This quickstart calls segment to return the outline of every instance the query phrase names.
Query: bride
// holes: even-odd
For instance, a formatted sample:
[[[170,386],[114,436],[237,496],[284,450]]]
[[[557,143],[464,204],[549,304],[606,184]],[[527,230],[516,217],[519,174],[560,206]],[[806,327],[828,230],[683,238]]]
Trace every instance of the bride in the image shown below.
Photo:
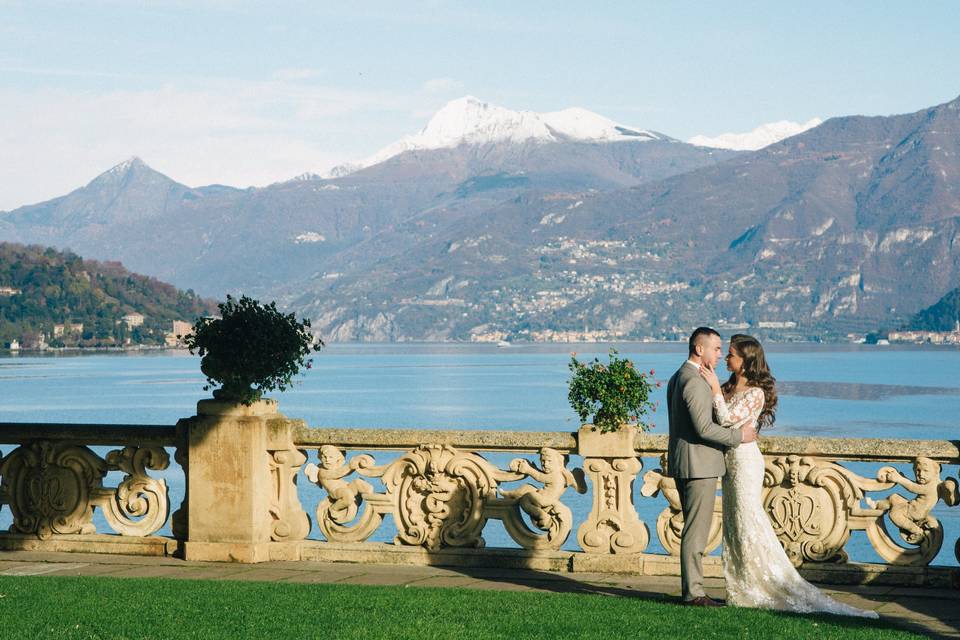
[[[738,606],[762,608],[801,613],[817,612],[877,618],[877,612],[858,609],[836,601],[802,578],[789,560],[775,533],[762,505],[761,494],[764,475],[764,459],[755,441],[726,450],[725,458],[727,472],[722,481],[723,545],[722,561],[729,604]],[[711,386],[718,422],[724,427],[739,427],[751,422],[759,430],[774,423],[777,400],[775,379],[770,372],[760,343],[753,337],[740,334],[731,338],[726,365],[732,376],[722,387],[713,368],[701,367],[701,374]]]

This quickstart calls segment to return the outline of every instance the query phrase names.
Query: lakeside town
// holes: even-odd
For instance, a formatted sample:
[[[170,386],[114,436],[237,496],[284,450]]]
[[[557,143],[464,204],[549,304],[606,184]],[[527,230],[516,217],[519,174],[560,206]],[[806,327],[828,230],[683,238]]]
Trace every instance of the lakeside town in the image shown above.
[[[107,343],[83,344],[84,336],[92,338],[88,328],[81,322],[67,322],[54,324],[50,333],[41,332],[28,336],[26,340],[16,339],[4,343],[3,348],[9,352],[95,350],[130,351],[170,349],[185,349],[184,339],[193,330],[193,324],[183,320],[174,320],[169,324],[170,330],[165,332],[146,329],[158,339],[142,343],[146,317],[139,313],[129,313],[117,320],[124,337],[118,341],[111,339]],[[886,345],[899,344],[928,345],[960,345],[960,320],[951,331],[892,331],[886,334],[848,334],[847,339],[849,343]],[[624,340],[623,336],[607,330],[547,330],[527,331],[520,343],[598,343]],[[725,333],[794,329],[797,325],[792,322],[759,322],[754,325],[747,323],[718,323],[717,328]],[[470,343],[511,346],[507,332],[490,331],[471,335]],[[629,340],[643,343],[666,342],[662,338],[642,337]],[[8,288],[0,286],[0,292]]]
[[[52,330],[49,334],[42,332],[30,336],[26,339],[15,339],[6,342],[3,346],[8,352],[33,351],[109,350],[118,351],[136,350],[181,349],[185,348],[184,339],[192,331],[193,323],[175,319],[171,324],[171,330],[161,334],[162,342],[136,342],[134,332],[144,326],[145,315],[137,313],[130,313],[123,316],[116,324],[122,323],[126,334],[122,341],[109,340],[109,344],[103,343],[83,346],[82,342],[85,336],[92,338],[88,327],[86,333],[84,322],[69,322],[54,324]]]

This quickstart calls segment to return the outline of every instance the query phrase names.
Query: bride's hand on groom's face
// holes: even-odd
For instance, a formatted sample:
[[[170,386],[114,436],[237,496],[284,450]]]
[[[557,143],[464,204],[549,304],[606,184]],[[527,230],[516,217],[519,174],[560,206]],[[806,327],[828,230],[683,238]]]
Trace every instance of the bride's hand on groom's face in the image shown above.
[[[713,367],[706,365],[701,365],[700,370],[700,375],[709,384],[714,395],[722,393],[719,381]]]

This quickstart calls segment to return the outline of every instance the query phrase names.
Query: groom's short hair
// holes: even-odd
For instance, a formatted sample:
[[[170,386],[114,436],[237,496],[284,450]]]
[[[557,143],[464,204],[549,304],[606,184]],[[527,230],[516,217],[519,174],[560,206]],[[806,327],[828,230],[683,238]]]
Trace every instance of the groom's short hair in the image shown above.
[[[688,351],[689,355],[694,355],[696,345],[702,336],[715,336],[720,337],[720,334],[712,328],[703,326],[695,329],[689,338],[688,347]]]

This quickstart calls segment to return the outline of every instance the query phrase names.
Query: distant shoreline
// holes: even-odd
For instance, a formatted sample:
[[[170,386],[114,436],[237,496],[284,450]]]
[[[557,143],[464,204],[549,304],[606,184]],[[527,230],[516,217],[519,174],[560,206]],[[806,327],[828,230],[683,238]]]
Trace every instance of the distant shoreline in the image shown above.
[[[543,354],[562,353],[602,354],[613,348],[623,352],[658,353],[682,352],[686,346],[686,341],[628,341],[559,343],[555,342],[517,342],[505,347],[492,343],[454,342],[406,342],[366,342],[328,343],[316,357],[322,357],[326,353],[349,355],[405,353],[437,354],[448,353],[503,354],[515,353]],[[763,341],[768,351],[773,353],[806,352],[871,352],[880,353],[894,351],[960,351],[960,345],[950,344],[929,344],[899,343],[883,345],[842,342],[777,342]],[[144,346],[139,348],[124,348],[110,347],[90,348],[24,349],[14,352],[0,348],[0,358],[35,357],[59,357],[105,355],[190,355],[188,349],[162,346]]]

